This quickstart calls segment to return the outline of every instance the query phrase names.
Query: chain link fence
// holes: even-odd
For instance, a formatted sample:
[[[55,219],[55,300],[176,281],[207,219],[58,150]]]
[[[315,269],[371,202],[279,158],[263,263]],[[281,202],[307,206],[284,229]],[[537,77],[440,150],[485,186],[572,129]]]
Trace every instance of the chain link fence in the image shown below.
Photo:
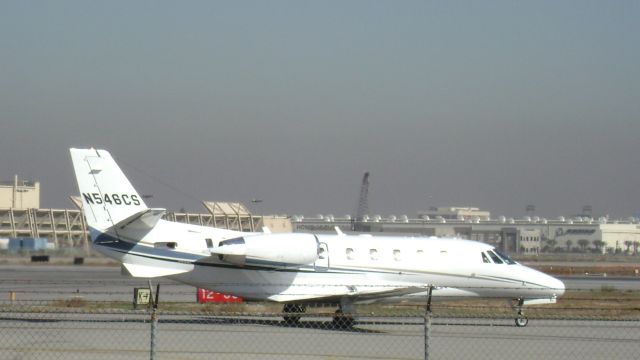
[[[6,300],[0,303],[0,359],[310,359],[588,359],[640,359],[640,296],[637,291],[605,291],[580,291],[565,295],[558,305],[527,307],[528,327],[515,327],[515,310],[502,301],[488,300],[435,302],[429,314],[424,305],[356,305],[354,318],[335,315],[336,306],[328,304],[307,305],[302,313],[283,312],[283,305],[272,303],[200,304],[185,302],[161,302],[157,311],[147,308],[134,310],[130,301],[102,301],[86,300],[89,296],[67,295],[54,300]]]

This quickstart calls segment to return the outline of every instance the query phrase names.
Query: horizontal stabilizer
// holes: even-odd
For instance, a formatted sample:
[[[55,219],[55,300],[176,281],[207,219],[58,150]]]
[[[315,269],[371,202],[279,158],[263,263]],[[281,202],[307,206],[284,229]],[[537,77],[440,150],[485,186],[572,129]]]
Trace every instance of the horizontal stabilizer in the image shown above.
[[[179,274],[184,273],[191,270],[188,268],[181,268],[163,267],[147,265],[127,263],[123,263],[123,268],[129,275],[133,277],[150,278],[160,277]]]
[[[118,230],[126,230],[130,229],[137,230],[149,230],[153,228],[158,222],[166,212],[166,209],[158,208],[150,208],[136,213],[130,216],[116,224],[115,227]]]

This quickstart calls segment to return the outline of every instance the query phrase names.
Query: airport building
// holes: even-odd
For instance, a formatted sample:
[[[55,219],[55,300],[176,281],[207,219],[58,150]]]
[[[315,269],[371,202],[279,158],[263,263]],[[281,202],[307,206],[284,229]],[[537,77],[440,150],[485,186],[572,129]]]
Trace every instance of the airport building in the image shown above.
[[[407,216],[364,216],[356,222],[352,217],[318,216],[314,218],[280,215],[265,216],[252,214],[245,205],[239,203],[204,201],[205,213],[168,212],[163,218],[172,221],[249,232],[260,232],[265,226],[272,232],[295,232],[328,233],[335,232],[337,227],[344,232],[351,232],[356,228],[361,232],[386,235],[456,237],[484,242],[510,253],[535,254],[546,252],[569,252],[638,253],[640,245],[640,223],[638,219],[612,220],[605,218],[577,217],[566,219],[562,217],[553,220],[528,216],[521,219],[503,217],[491,218],[490,212],[471,207],[438,207],[419,212],[414,219]],[[39,209],[39,182],[18,181],[17,175],[12,182],[0,184],[0,239],[47,239],[49,248],[79,248],[88,251],[89,247],[86,224],[81,212],[81,203],[79,197],[71,197],[76,209]],[[7,241],[0,242],[0,249]]]
[[[462,238],[488,243],[510,253],[533,254],[544,252],[571,252],[638,253],[640,244],[640,224],[636,221],[614,221],[602,219],[559,219],[551,220],[527,217],[523,219],[503,218],[482,220],[478,219],[437,219],[374,216],[370,218],[365,217],[359,228],[376,235],[433,236]],[[351,232],[354,227],[354,220],[348,216],[338,218],[330,215],[311,218],[299,216],[274,215],[266,216],[250,214],[242,204],[235,203],[205,202],[208,213],[169,212],[164,216],[165,220],[250,232],[259,232],[265,227],[274,232],[334,233],[337,226],[343,232]],[[83,216],[79,209],[0,209],[0,238],[48,238],[50,248],[64,248],[68,247],[88,249],[88,234]]]
[[[72,203],[76,205],[76,209],[52,209],[0,207],[0,250],[11,250],[9,245],[12,239],[23,239],[22,243],[29,243],[40,244],[35,239],[47,239],[47,249],[55,249],[74,248],[89,251],[89,236],[84,217],[81,211],[81,202],[79,197],[71,197]],[[163,218],[172,221],[249,232],[260,231],[266,223],[272,231],[288,232],[292,231],[291,223],[288,218],[277,216],[259,216],[251,214],[243,204],[239,203],[217,202],[206,201],[202,203],[207,211],[203,213],[167,212]]]
[[[40,186],[39,182],[30,182],[18,179],[18,175],[15,175],[13,181],[4,181],[0,182],[0,208],[11,208],[20,210],[25,209],[36,209],[40,207]]]
[[[422,219],[439,218],[447,220],[458,220],[468,218],[476,218],[482,220],[489,220],[491,216],[489,211],[484,211],[474,207],[432,207],[427,211],[422,211],[418,212],[418,218]]]
[[[442,237],[453,237],[474,240],[490,244],[506,252],[522,254],[537,254],[543,252],[577,252],[620,253],[638,253],[640,245],[640,224],[635,218],[624,221],[614,221],[603,218],[596,220],[589,218],[558,219],[552,220],[536,217],[527,217],[519,219],[500,217],[496,219],[474,217],[449,219],[442,217],[431,218],[423,215],[412,219],[406,216],[384,218],[380,216],[364,217],[358,228],[377,235],[433,236]],[[335,227],[339,227],[342,232],[350,232],[354,227],[354,220],[348,216],[338,218],[331,215],[308,218],[295,215],[292,219],[293,231],[300,232],[327,233],[336,232]]]
[[[0,239],[26,238],[46,238],[48,241],[48,248],[82,248],[88,251],[88,234],[85,223],[84,217],[80,211],[75,209],[37,209],[39,208],[25,209],[0,208]]]

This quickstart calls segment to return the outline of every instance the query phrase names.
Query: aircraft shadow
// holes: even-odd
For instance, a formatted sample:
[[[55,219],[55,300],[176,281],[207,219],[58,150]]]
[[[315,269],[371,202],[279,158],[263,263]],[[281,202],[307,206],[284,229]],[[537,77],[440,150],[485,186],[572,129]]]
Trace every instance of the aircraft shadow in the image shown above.
[[[266,326],[282,328],[292,328],[355,333],[385,333],[385,330],[377,330],[363,327],[386,326],[424,326],[419,322],[391,321],[358,321],[351,327],[345,327],[336,324],[332,321],[310,320],[302,320],[296,323],[289,323],[279,319],[244,318],[242,317],[207,317],[199,316],[193,317],[163,318],[161,313],[157,323],[164,324],[201,325],[243,325]],[[62,318],[39,318],[31,316],[21,317],[8,317],[0,317],[0,321],[5,322],[48,323],[60,323],[64,322],[77,323],[149,323],[151,319],[141,318],[123,318],[119,317],[96,319],[87,318],[81,319],[76,318],[72,319]],[[466,322],[454,323],[433,321],[432,325],[436,326],[459,327],[514,327],[514,325],[507,323],[478,323]]]
[[[159,324],[203,325],[248,325],[267,326],[285,328],[292,328],[347,332],[356,333],[382,333],[385,331],[358,328],[358,325],[365,325],[365,323],[358,323],[351,327],[345,327],[334,324],[332,321],[302,321],[293,324],[280,320],[248,318],[221,317],[209,318],[163,318],[161,314],[158,320]],[[149,319],[140,318],[134,319],[121,318],[93,319],[89,318],[81,319],[76,318],[72,319],[62,318],[41,318],[30,316],[24,317],[0,317],[0,322],[29,323],[131,323],[150,323]]]
[[[186,321],[189,323],[227,325],[250,325],[267,326],[283,328],[294,328],[332,331],[336,331],[362,333],[383,333],[383,331],[361,328],[357,327],[367,325],[367,322],[363,322],[357,321],[353,327],[346,327],[335,324],[333,321],[327,321],[301,320],[296,323],[289,323],[283,320],[277,319],[244,318],[228,317],[218,317],[212,318],[206,317],[199,321]],[[172,323],[185,323],[179,319],[166,319],[161,322]],[[381,323],[371,323],[369,325],[378,325]]]

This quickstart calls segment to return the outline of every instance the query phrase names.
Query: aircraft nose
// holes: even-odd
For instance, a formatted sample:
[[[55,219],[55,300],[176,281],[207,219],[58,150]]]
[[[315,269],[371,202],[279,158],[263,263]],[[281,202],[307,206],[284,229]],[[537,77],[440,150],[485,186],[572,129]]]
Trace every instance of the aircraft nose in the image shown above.
[[[565,292],[565,287],[564,283],[560,280],[554,277],[539,271],[533,269],[529,269],[531,276],[532,282],[538,284],[542,293],[550,296],[554,295],[558,297],[562,296]]]
[[[560,280],[556,278],[549,276],[549,281],[547,285],[551,291],[553,291],[554,294],[559,297],[563,295],[565,291],[565,287],[564,283]]]

